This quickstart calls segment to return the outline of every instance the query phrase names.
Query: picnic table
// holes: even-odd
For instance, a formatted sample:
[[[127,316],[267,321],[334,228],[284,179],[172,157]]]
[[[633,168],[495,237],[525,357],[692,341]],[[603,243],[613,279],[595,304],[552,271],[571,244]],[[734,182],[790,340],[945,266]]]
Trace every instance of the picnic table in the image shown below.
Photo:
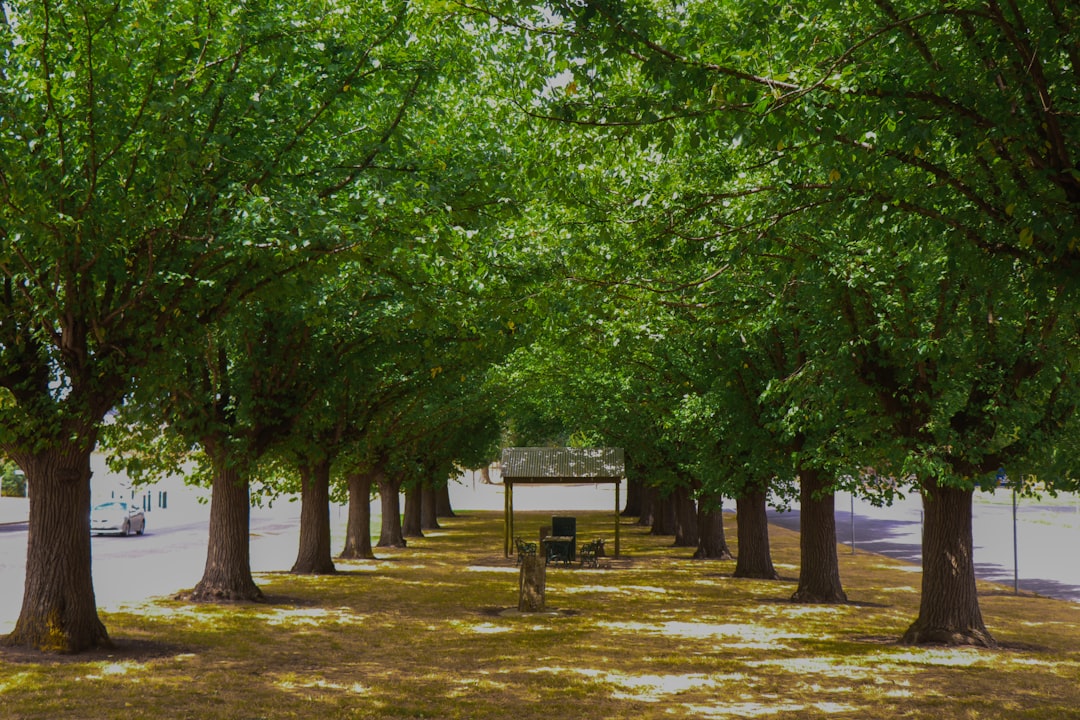
[[[575,536],[553,535],[542,538],[541,543],[544,549],[544,556],[547,563],[556,562],[561,562],[567,565],[571,562],[575,555],[575,549],[574,547],[576,540]]]

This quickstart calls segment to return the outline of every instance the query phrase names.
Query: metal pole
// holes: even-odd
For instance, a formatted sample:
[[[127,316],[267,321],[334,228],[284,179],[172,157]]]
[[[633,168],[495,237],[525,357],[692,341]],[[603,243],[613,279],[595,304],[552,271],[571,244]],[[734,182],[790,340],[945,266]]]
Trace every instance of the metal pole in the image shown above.
[[[1014,485],[1012,495],[1013,532],[1014,560],[1014,594],[1018,594],[1018,549],[1017,526],[1017,492]]]
[[[851,553],[852,555],[856,554],[855,531],[854,499],[854,494],[853,490],[850,494],[851,502],[851,512],[850,516],[851,534]]]

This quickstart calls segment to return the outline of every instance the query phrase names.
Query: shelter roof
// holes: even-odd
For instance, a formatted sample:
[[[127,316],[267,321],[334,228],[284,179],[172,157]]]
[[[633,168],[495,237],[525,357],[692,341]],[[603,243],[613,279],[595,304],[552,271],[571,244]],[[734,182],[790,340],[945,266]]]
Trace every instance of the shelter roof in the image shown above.
[[[514,447],[502,450],[502,475],[504,482],[517,483],[570,483],[587,481],[598,482],[617,482],[625,477],[624,452],[622,448]]]

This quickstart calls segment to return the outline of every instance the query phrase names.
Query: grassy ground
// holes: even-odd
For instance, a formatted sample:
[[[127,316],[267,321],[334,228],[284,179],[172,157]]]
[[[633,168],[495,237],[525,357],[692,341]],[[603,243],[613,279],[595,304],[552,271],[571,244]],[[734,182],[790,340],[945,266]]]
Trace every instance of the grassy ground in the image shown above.
[[[981,584],[983,613],[1002,650],[903,647],[893,642],[917,614],[918,570],[881,557],[840,551],[841,572],[851,603],[843,606],[804,606],[787,603],[797,575],[798,539],[796,534],[773,528],[774,560],[784,579],[775,582],[732,580],[733,562],[692,562],[687,552],[632,525],[623,525],[624,558],[599,569],[548,568],[548,615],[517,615],[517,572],[501,553],[501,516],[495,513],[470,513],[374,562],[339,563],[340,574],[328,577],[258,576],[269,604],[212,607],[164,599],[103,617],[119,647],[112,652],[66,658],[0,654],[0,718],[120,718],[135,717],[254,720],[266,718],[447,718],[536,720],[608,718],[1080,718],[1080,605],[1010,593],[1011,589]],[[610,514],[578,515],[579,537],[611,537]],[[516,528],[529,537],[545,518],[521,513]]]

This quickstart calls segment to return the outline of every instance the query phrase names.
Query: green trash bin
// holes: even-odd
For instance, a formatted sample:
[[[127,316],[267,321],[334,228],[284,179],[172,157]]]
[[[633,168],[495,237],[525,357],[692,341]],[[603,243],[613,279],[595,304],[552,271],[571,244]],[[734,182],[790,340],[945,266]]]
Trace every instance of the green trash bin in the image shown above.
[[[568,516],[552,516],[551,536],[561,538],[568,538],[565,540],[551,543],[551,550],[552,556],[548,559],[557,559],[566,562],[573,562],[576,558],[576,517]]]

